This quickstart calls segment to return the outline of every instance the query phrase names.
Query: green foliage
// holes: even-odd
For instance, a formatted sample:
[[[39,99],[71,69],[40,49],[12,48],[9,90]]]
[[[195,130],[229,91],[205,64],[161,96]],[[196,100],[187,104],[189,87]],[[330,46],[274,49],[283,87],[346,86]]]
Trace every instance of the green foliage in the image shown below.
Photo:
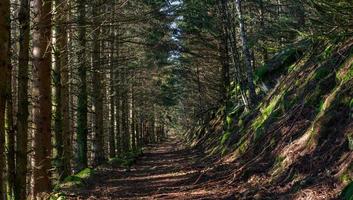
[[[353,182],[352,182],[346,186],[343,190],[341,194],[341,199],[346,200],[353,200]]]
[[[296,44],[287,46],[287,47],[278,53],[271,59],[266,63],[255,70],[255,82],[267,80],[269,77],[274,75],[275,74],[279,74],[295,67],[295,62],[303,55],[305,51],[311,44],[312,43],[308,40],[305,40],[301,41]]]
[[[137,158],[143,154],[142,149],[139,149],[135,151],[130,151],[123,154],[118,157],[112,158],[108,161],[108,164],[112,165],[114,167],[121,167],[128,168],[128,169],[136,162]]]
[[[165,78],[160,87],[160,97],[161,105],[164,106],[169,107],[177,105],[177,104],[180,99],[180,91],[182,90],[181,85],[176,73],[179,73],[174,71],[173,71],[171,75],[166,77]]]

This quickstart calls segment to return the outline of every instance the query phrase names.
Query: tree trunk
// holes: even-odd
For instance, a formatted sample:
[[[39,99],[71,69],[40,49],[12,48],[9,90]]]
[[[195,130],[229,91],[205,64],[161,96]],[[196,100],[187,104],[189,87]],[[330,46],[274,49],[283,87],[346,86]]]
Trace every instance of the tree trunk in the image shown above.
[[[87,152],[87,137],[88,133],[87,120],[87,114],[88,110],[87,105],[87,74],[85,53],[86,41],[86,27],[85,29],[86,21],[86,10],[85,8],[86,4],[86,0],[78,0],[78,4],[79,14],[78,19],[79,29],[79,33],[78,40],[80,47],[78,54],[78,59],[80,62],[78,71],[79,75],[79,92],[78,97],[77,120],[77,155],[78,163],[77,170],[85,169],[88,165]]]
[[[56,22],[56,35],[55,62],[53,79],[55,90],[55,94],[54,103],[56,106],[54,115],[54,119],[55,125],[54,124],[55,138],[56,157],[55,161],[57,170],[59,176],[59,180],[61,181],[70,174],[71,169],[70,164],[71,151],[70,138],[70,125],[68,105],[69,100],[68,81],[68,70],[67,35],[66,27],[67,17],[67,9],[68,7],[66,1],[62,0],[56,0],[55,7],[56,5],[56,14],[55,18]]]
[[[132,150],[136,150],[137,149],[136,140],[136,130],[135,126],[136,122],[135,120],[136,116],[135,109],[136,111],[135,104],[135,100],[136,102],[134,91],[134,87],[135,86],[131,85],[131,142]]]
[[[241,4],[241,0],[235,0],[235,4],[239,22],[240,34],[240,38],[242,43],[243,55],[244,53],[246,71],[248,88],[249,92],[249,105],[246,106],[250,109],[256,101],[256,96],[255,87],[253,81],[253,71],[251,61],[251,53],[249,48],[246,30],[242,12]]]
[[[12,77],[14,76],[12,73],[12,67],[10,58],[11,56],[9,50],[8,54],[9,62],[8,66],[7,87],[6,114],[6,119],[7,131],[6,129],[7,137],[7,170],[7,192],[10,198],[13,198],[14,190],[15,168],[15,139],[14,118],[14,113],[13,115],[14,109],[13,101],[12,88],[17,86],[16,85],[12,85]]]
[[[93,165],[97,166],[101,164],[105,161],[104,148],[103,150],[104,142],[104,128],[103,123],[104,125],[103,114],[103,102],[102,73],[100,64],[100,49],[101,51],[100,36],[101,30],[99,26],[98,27],[99,19],[95,16],[99,16],[100,12],[97,12],[99,5],[99,1],[95,0],[95,3],[91,4],[93,5],[92,10],[94,31],[93,34],[93,44],[92,65],[93,63],[92,70],[92,81],[93,95],[92,101],[93,99],[94,113],[94,125],[93,148]]]
[[[6,82],[8,76],[10,76],[9,68],[10,62],[9,64],[9,59],[10,37],[10,4],[9,0],[2,0],[0,3],[0,50],[1,48],[0,55],[0,81],[0,97],[0,199],[6,199],[6,194],[3,180],[3,175],[5,167],[5,158],[4,153],[5,147],[4,149],[5,143],[5,120],[6,98],[7,100],[6,93],[7,89]]]
[[[13,78],[17,76],[13,73],[13,68],[11,62],[11,47],[6,50],[8,50],[8,62],[7,75],[6,86],[7,84],[6,93],[6,99],[7,97],[6,104],[6,138],[7,160],[7,190],[8,198],[13,198],[14,192],[15,167],[15,138],[14,115],[13,93],[12,89],[16,88],[16,79]],[[10,29],[9,36],[9,37],[11,41],[11,31]],[[10,41],[10,46],[11,46],[11,42]],[[16,94],[15,92],[14,90],[14,94]],[[11,25],[10,28],[11,30]]]
[[[18,110],[22,112],[17,113],[17,124],[16,147],[16,155],[15,190],[15,199],[18,200],[26,199],[26,186],[27,166],[28,132],[28,122],[29,112],[28,108],[29,104],[28,99],[28,86],[29,58],[29,47],[30,21],[30,17],[29,0],[21,0],[20,10],[19,15],[20,33],[19,38],[19,60],[18,83]]]
[[[33,33],[33,103],[34,127],[35,125],[34,134],[34,141],[33,145],[34,153],[33,180],[33,196],[38,197],[51,192],[51,151],[52,147],[51,142],[51,76],[51,50],[50,46],[51,34],[51,1],[49,0],[44,3],[42,0],[34,0],[33,5],[34,21],[35,27]]]
[[[111,35],[111,39],[110,48],[111,52],[110,53],[110,58],[109,62],[110,68],[110,118],[109,139],[109,157],[112,158],[116,157],[116,145],[115,124],[116,118],[115,109],[116,95],[117,97],[116,91],[117,93],[115,84],[116,82],[114,59],[115,61],[115,31],[113,27],[112,27],[110,31]],[[114,10],[116,9],[112,9],[112,17],[114,17]]]
[[[227,12],[228,8],[227,7],[227,0],[221,0],[220,3],[219,10],[221,13],[220,18],[221,16],[221,24],[222,24],[220,44],[219,43],[220,60],[222,67],[221,71],[222,71],[222,88],[223,99],[222,97],[223,103],[229,102],[228,101],[229,97],[228,92],[228,90],[230,86],[230,79],[229,60],[230,62],[229,53],[229,46],[228,41],[229,33],[228,28],[229,24],[227,24],[227,16],[228,18]]]

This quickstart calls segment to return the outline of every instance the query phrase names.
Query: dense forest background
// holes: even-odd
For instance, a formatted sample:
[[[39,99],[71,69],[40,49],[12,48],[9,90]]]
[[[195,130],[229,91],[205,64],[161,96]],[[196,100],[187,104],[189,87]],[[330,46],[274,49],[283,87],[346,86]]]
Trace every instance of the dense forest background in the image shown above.
[[[129,168],[148,144],[159,143],[175,133],[191,146],[203,152],[208,161],[227,164],[227,171],[217,167],[208,172],[223,171],[228,184],[235,184],[249,191],[246,196],[235,196],[234,199],[249,199],[259,195],[261,199],[272,194],[285,199],[329,199],[340,198],[349,199],[353,197],[353,65],[353,2],[348,0],[87,0],[1,0],[0,7],[0,199],[46,199],[74,174],[86,172],[105,163],[121,162]]]

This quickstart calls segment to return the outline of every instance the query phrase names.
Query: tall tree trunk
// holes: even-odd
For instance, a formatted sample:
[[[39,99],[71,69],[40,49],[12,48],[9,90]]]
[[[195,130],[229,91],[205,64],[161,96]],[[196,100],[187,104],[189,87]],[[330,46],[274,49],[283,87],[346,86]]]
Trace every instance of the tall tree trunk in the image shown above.
[[[62,94],[61,77],[61,72],[62,68],[60,60],[61,56],[61,52],[62,50],[60,45],[58,42],[59,38],[63,36],[61,34],[60,21],[60,15],[62,14],[57,11],[59,10],[55,10],[55,37],[56,41],[54,51],[55,58],[55,62],[53,68],[53,82],[54,90],[53,103],[55,108],[53,112],[54,124],[54,134],[55,142],[54,146],[55,150],[54,166],[58,175],[58,179],[61,180],[63,179],[63,164],[62,160],[63,156],[63,145],[62,128],[63,124],[62,119],[62,105],[61,98]],[[57,9],[60,2],[57,0],[55,2],[55,8]]]
[[[115,83],[116,85],[115,67],[114,63],[115,59],[115,30],[113,26],[112,27],[113,23],[112,21],[111,26],[112,26],[110,30],[111,37],[110,50],[111,50],[110,55],[109,66],[110,64],[110,118],[109,139],[109,157],[111,158],[116,157],[116,138],[115,125],[116,119],[115,108],[116,98],[117,94],[115,93],[118,92],[114,89],[116,89]],[[113,21],[115,14],[115,10],[113,7],[112,11],[112,15],[111,16]]]
[[[94,117],[94,125],[93,148],[93,165],[97,166],[101,164],[105,161],[104,148],[103,150],[104,142],[104,129],[103,110],[102,73],[100,58],[101,45],[100,38],[101,29],[99,26],[99,19],[97,16],[101,13],[96,11],[99,10],[100,5],[98,0],[95,0],[93,4],[92,10],[93,20],[93,25],[95,29],[93,33],[93,44],[92,65],[93,63],[92,70],[92,81],[93,95]]]
[[[229,60],[230,62],[229,53],[229,46],[228,42],[229,32],[228,28],[229,24],[227,24],[227,16],[228,18],[227,11],[228,11],[227,4],[228,0],[221,0],[220,3],[219,10],[221,14],[220,16],[221,18],[222,29],[221,30],[221,37],[219,46],[220,56],[220,60],[222,64],[222,70],[221,68],[222,76],[222,88],[223,99],[222,97],[223,103],[229,102],[228,101],[229,96],[228,94],[228,90],[230,86],[230,67]]]
[[[127,71],[124,67],[121,71],[122,72],[121,79],[122,84],[120,88],[122,90],[121,93],[121,134],[122,148],[122,152],[126,152],[129,151],[130,144],[129,135],[129,128],[128,124],[129,116],[128,111],[129,113],[128,97],[128,93],[127,88],[128,84],[126,79],[127,75]]]
[[[33,5],[34,21],[35,27],[33,33],[33,107],[34,123],[35,127],[34,132],[34,142],[33,146],[34,152],[33,181],[33,195],[36,197],[51,192],[51,151],[52,147],[51,140],[51,63],[51,50],[50,46],[51,36],[51,1],[34,0]]]
[[[19,60],[18,83],[18,111],[22,111],[17,113],[17,123],[16,146],[16,156],[15,189],[15,199],[18,200],[26,199],[26,186],[27,166],[28,132],[28,122],[29,112],[28,108],[29,104],[28,99],[28,86],[29,58],[29,47],[30,21],[30,17],[29,0],[21,0],[19,16],[20,31],[19,40]]]
[[[55,62],[53,80],[54,85],[55,89],[55,93],[54,104],[56,105],[55,109],[54,118],[55,125],[54,126],[55,136],[55,140],[56,156],[55,161],[58,174],[61,181],[70,174],[70,148],[70,124],[68,106],[69,99],[68,82],[68,65],[67,42],[68,37],[67,36],[66,26],[67,20],[67,11],[68,7],[66,1],[62,0],[56,0],[55,4],[56,8],[56,14],[55,18],[56,22],[56,35]]]
[[[253,81],[253,70],[251,62],[251,53],[249,47],[246,30],[242,12],[241,1],[242,0],[235,0],[235,5],[238,17],[239,23],[240,33],[240,37],[242,44],[243,53],[245,58],[245,63],[247,79],[247,83],[249,92],[249,105],[246,106],[250,109],[256,101],[256,96],[255,87]]]
[[[132,150],[136,150],[137,149],[136,140],[136,127],[135,129],[136,119],[135,121],[136,115],[135,111],[136,109],[135,104],[136,100],[134,92],[135,92],[134,89],[133,83],[132,82],[131,89],[131,142]]]
[[[120,69],[119,62],[120,53],[119,32],[119,24],[115,29],[115,43],[116,51],[115,49],[116,55],[116,59],[115,57],[116,62],[114,62],[115,68],[115,88],[116,94],[114,98],[115,98],[115,103],[116,109],[115,113],[116,117],[116,143],[117,155],[119,156],[122,152],[123,147],[122,136],[122,129],[121,131],[122,125],[122,103],[121,99],[122,93],[121,89],[122,79],[122,70]]]
[[[16,88],[16,81],[13,77],[17,76],[13,73],[13,68],[11,62],[11,48],[8,48],[8,64],[6,86],[7,84],[6,93],[6,98],[7,96],[6,105],[6,129],[7,127],[6,134],[6,139],[7,145],[6,143],[7,153],[7,188],[8,198],[13,198],[14,192],[15,167],[15,137],[14,116],[13,91],[13,88]],[[11,29],[10,31],[9,37],[11,41]]]
[[[80,47],[78,54],[78,59],[80,62],[78,70],[79,76],[79,92],[78,97],[77,120],[77,153],[78,163],[77,170],[80,170],[88,166],[87,151],[87,139],[88,131],[87,114],[88,110],[87,103],[87,73],[85,53],[86,41],[86,10],[85,8],[86,4],[86,0],[78,0],[78,4],[79,14],[78,18],[79,32],[78,40]]]
[[[62,13],[60,21],[61,22],[60,31],[61,36],[57,42],[61,51],[60,55],[61,73],[61,98],[60,98],[62,109],[61,107],[62,119],[62,130],[63,150],[62,161],[63,167],[62,176],[63,178],[69,176],[71,173],[71,166],[70,161],[72,157],[71,131],[70,128],[71,126],[69,104],[70,100],[69,83],[69,78],[68,47],[68,34],[67,30],[68,26],[67,26],[69,11],[68,13],[69,6],[67,0],[60,0],[60,7],[59,11]]]
[[[9,54],[8,54],[10,46],[10,4],[9,0],[2,0],[0,3],[0,62],[0,81],[0,97],[0,199],[6,199],[6,194],[3,180],[3,175],[5,167],[5,157],[4,153],[5,147],[5,120],[6,98],[7,100],[6,93],[7,89],[6,82],[8,76],[10,76],[9,65],[10,65],[9,60]]]
[[[14,114],[13,116],[14,108],[13,101],[12,88],[13,88],[12,81],[12,77],[14,76],[12,73],[12,69],[11,60],[9,60],[9,64],[7,80],[7,94],[6,113],[6,117],[7,131],[6,129],[7,137],[7,170],[7,191],[9,198],[13,198],[14,190],[15,168],[15,139],[14,118]],[[9,53],[9,57],[7,58],[10,58],[10,50]]]
[[[264,2],[263,0],[259,0],[259,4],[260,20],[260,29],[261,31],[265,31],[265,14],[266,8],[265,10]],[[263,61],[263,63],[266,63],[268,60],[268,55],[266,39],[263,39],[261,50]]]

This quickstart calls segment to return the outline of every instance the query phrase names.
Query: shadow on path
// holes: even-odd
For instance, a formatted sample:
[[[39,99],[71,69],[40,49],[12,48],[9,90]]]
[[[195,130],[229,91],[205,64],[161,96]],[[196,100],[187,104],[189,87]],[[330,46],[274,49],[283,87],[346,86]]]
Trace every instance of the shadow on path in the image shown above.
[[[148,147],[144,154],[131,169],[128,173],[124,169],[114,168],[102,168],[98,170],[97,177],[93,180],[91,185],[85,188],[71,194],[69,199],[212,199],[210,192],[195,183],[200,176],[202,167],[197,167],[197,161],[203,156],[193,150],[184,147],[179,139],[172,137],[160,144],[153,145]]]

